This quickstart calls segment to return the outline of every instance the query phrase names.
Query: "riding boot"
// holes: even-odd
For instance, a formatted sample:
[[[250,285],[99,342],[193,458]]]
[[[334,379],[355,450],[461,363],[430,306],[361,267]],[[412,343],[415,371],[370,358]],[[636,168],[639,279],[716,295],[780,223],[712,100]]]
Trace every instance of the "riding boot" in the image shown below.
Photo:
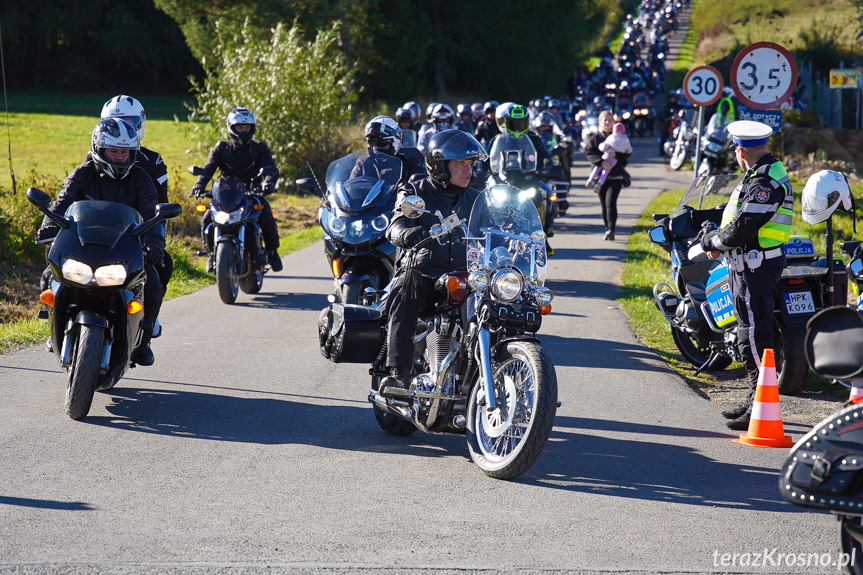
[[[276,272],[282,271],[283,267],[283,264],[279,255],[276,250],[268,250],[268,260],[272,270]]]
[[[150,343],[152,336],[154,327],[152,322],[142,322],[142,337],[139,345],[133,351],[130,357],[132,362],[142,366],[151,366],[154,362],[154,355],[150,347]]]
[[[754,381],[750,380],[750,385],[747,398],[745,402],[746,408],[739,416],[726,422],[727,428],[738,431],[744,431],[748,430],[751,417],[752,410],[755,392],[757,385],[757,379]]]
[[[412,378],[412,370],[403,368],[391,367],[390,370],[390,375],[381,380],[379,390],[382,391],[388,388],[394,388],[406,390],[409,389]]]

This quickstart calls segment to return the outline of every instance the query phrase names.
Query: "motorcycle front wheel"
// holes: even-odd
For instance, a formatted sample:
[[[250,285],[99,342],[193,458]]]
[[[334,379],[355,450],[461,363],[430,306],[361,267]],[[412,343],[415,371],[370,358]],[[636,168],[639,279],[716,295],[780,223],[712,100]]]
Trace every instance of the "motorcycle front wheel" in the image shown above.
[[[707,361],[710,356],[710,350],[708,346],[702,346],[693,338],[688,334],[672,326],[671,330],[672,338],[676,346],[686,360],[694,366],[699,368]],[[727,368],[732,362],[731,357],[720,355],[711,361],[706,369],[713,371],[718,371]]]
[[[255,294],[259,293],[262,287],[264,273],[260,267],[255,267],[244,280],[240,281],[239,286],[242,291],[247,294]]]
[[[237,267],[233,256],[234,250],[234,246],[229,243],[219,243],[217,247],[215,265],[216,269],[217,283],[220,299],[226,304],[233,304],[236,300],[238,294],[239,284],[239,277],[237,271]]]
[[[687,154],[685,146],[681,145],[677,145],[674,150],[670,159],[669,166],[670,164],[671,169],[676,171],[681,169],[685,162],[687,158]]]
[[[512,341],[502,350],[493,368],[494,387],[497,407],[492,411],[487,408],[484,386],[480,376],[473,386],[469,397],[467,416],[467,433],[468,447],[472,460],[486,475],[498,479],[514,479],[529,469],[542,452],[551,432],[557,408],[557,382],[555,370],[550,358],[538,343],[531,341]]]
[[[96,389],[99,377],[103,348],[104,333],[102,328],[88,325],[80,325],[77,342],[77,346],[69,379],[65,400],[65,413],[74,420],[83,419],[89,412]]]
[[[363,285],[355,282],[343,283],[339,288],[339,299],[343,304],[350,305],[359,305],[363,290]]]
[[[839,542],[840,550],[842,554],[840,566],[842,572],[846,575],[863,575],[863,525],[859,516],[851,516],[841,515],[837,517],[838,521],[837,532]]]

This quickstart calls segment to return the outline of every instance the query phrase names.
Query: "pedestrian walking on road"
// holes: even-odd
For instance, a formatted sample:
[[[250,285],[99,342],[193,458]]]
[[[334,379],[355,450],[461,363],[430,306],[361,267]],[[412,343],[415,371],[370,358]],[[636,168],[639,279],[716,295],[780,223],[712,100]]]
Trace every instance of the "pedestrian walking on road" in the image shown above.
[[[624,182],[625,171],[624,169],[631,154],[620,152],[615,155],[616,163],[609,171],[608,177],[600,187],[598,194],[601,204],[602,215],[605,226],[604,240],[611,241],[615,239],[615,228],[618,215],[617,208],[617,201]],[[600,131],[589,136],[585,146],[585,155],[592,166],[601,168],[604,161],[600,146],[612,133],[614,122],[612,113],[606,110],[600,113],[598,120]]]

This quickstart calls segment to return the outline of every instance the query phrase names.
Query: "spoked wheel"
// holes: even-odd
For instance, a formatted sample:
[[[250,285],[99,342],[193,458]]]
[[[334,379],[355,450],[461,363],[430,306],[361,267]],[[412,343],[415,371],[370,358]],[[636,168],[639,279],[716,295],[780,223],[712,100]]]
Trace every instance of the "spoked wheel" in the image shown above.
[[[678,349],[687,361],[697,368],[699,368],[707,361],[710,356],[710,350],[708,346],[699,344],[693,337],[679,329],[672,327],[671,331],[673,340]],[[706,369],[713,371],[723,370],[729,366],[732,361],[730,357],[722,355],[712,360]]]
[[[861,517],[857,516],[839,516],[838,521],[837,533],[842,554],[840,566],[843,573],[847,575],[863,575],[863,526]]]
[[[676,145],[672,154],[669,165],[670,165],[671,169],[676,171],[681,169],[685,162],[687,158],[687,154],[685,146],[681,145]]]
[[[65,401],[65,411],[68,416],[75,420],[83,419],[89,412],[96,389],[99,377],[103,347],[104,332],[102,328],[86,325],[80,325],[77,342],[77,346],[69,379]]]
[[[234,247],[228,243],[220,243],[217,247],[215,264],[216,268],[217,283],[220,299],[227,304],[233,304],[236,300],[238,294],[239,280],[236,263],[233,256],[234,252]]]
[[[499,479],[512,479],[526,472],[540,455],[551,432],[557,408],[557,382],[554,367],[548,355],[536,342],[516,341],[507,344],[493,370],[496,408],[487,408],[484,385],[481,379],[474,384],[469,398],[467,420],[468,449],[474,462],[487,476]]]

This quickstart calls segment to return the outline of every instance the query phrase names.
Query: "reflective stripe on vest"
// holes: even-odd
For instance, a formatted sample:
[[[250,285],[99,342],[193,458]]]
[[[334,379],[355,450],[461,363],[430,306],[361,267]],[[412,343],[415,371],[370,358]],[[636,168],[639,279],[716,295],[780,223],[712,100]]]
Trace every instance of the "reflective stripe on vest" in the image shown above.
[[[774,189],[784,186],[785,194],[783,202],[774,213],[770,220],[759,229],[758,233],[759,247],[769,249],[787,243],[790,235],[793,213],[793,196],[790,179],[780,161],[771,164],[762,166],[752,175],[767,175],[770,179],[770,184]],[[739,198],[744,184],[750,178],[745,178],[734,190],[725,208],[720,226],[722,229],[736,219],[741,205]]]

